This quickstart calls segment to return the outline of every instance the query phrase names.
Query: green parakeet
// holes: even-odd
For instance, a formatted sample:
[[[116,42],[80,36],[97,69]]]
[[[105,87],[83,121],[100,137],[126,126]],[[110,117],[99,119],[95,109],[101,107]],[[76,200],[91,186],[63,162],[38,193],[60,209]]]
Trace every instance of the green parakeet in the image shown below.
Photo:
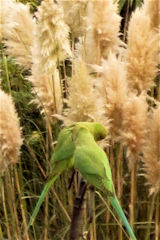
[[[72,127],[70,128],[64,128],[60,133],[58,137],[58,141],[52,156],[51,159],[50,170],[51,176],[49,180],[44,187],[39,199],[33,212],[29,222],[28,224],[28,228],[32,225],[39,211],[39,209],[44,200],[45,197],[50,188],[62,172],[64,170],[73,166],[73,155],[75,148],[74,141],[73,143],[72,136]]]
[[[73,132],[75,128],[80,127],[78,128],[84,127],[88,129],[88,130],[93,136],[96,142],[97,141],[104,139],[107,135],[107,131],[105,127],[99,123],[97,122],[78,122],[70,126],[74,126],[73,130]]]
[[[75,149],[75,144],[73,140],[72,133],[77,126],[81,127],[79,128],[85,127],[93,136],[96,141],[105,138],[105,137],[107,133],[104,127],[100,124],[96,122],[92,123],[86,122],[78,122],[76,123],[75,123],[69,127],[63,129],[60,133],[58,137],[58,141],[53,153],[52,158],[51,156],[50,173],[51,175],[49,180],[44,187],[44,188],[37,203],[32,215],[28,224],[28,228],[32,225],[38,213],[40,207],[43,202],[46,195],[52,185],[59,176],[65,169],[73,167],[74,163],[74,159],[73,157]]]
[[[106,193],[113,207],[116,211],[119,216],[122,220],[130,236],[133,240],[137,240],[125,216],[117,198],[115,192],[112,180],[112,176],[111,171],[107,157],[104,151],[98,146],[93,137],[90,133],[87,128],[79,126],[76,126],[73,130],[73,140],[76,147],[74,153],[74,167],[79,170],[83,177],[91,184],[103,192]]]

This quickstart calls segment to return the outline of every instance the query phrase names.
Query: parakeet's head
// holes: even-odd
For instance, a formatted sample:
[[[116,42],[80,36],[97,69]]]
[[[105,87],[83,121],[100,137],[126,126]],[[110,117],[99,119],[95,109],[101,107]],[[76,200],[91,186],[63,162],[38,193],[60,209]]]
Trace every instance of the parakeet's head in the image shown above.
[[[97,122],[78,122],[75,124],[83,127],[86,127],[94,137],[95,141],[97,141],[101,140],[105,138],[107,134],[107,130],[104,127],[104,126]]]
[[[98,141],[104,139],[107,135],[108,133],[104,126],[97,122],[92,123],[93,125],[93,129],[91,133],[93,134],[95,140]]]

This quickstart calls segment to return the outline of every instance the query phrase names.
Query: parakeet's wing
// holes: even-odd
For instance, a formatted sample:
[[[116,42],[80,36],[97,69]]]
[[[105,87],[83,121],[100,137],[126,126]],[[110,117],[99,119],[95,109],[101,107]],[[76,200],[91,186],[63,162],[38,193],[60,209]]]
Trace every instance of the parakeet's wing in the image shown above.
[[[73,156],[75,148],[75,145],[72,138],[72,128],[66,128],[62,130],[59,135],[58,138],[57,144],[54,150],[53,154],[51,158],[51,173],[52,171],[53,165],[61,161],[69,161]]]
[[[62,171],[68,167],[71,162],[73,166],[73,155],[75,147],[72,138],[72,129],[70,128],[64,128],[60,133],[58,137],[58,141],[51,159],[51,163],[50,170],[52,174],[53,166],[55,167],[53,175],[51,175],[48,182],[46,184],[37,203],[32,215],[28,224],[28,228],[32,225],[39,211],[39,209],[42,204],[47,193],[51,187],[54,183],[57,178],[58,178]]]
[[[89,183],[102,190],[103,191],[105,189],[112,193],[114,192],[111,173],[109,165],[108,160],[104,151],[95,143],[94,146],[92,143],[90,146],[90,144],[82,146],[77,146],[75,151],[74,158],[74,166],[80,171],[82,175]]]

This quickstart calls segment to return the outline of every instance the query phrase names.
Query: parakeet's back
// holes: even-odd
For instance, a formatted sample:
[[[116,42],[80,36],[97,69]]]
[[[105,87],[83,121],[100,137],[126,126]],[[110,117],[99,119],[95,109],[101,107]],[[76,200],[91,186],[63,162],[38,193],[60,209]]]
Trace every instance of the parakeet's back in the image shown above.
[[[72,128],[64,128],[60,133],[58,137],[58,141],[51,159],[51,173],[52,171],[53,166],[58,164],[58,166],[62,165],[63,167],[63,163],[66,164],[70,165],[70,161],[73,157],[73,154],[75,149],[75,145],[72,138]],[[54,168],[57,170],[58,170],[55,166]]]
[[[93,137],[86,128],[82,128],[78,130],[77,129],[77,134],[75,137],[75,143],[76,147],[74,157],[74,165],[81,173],[86,180],[91,184],[95,186],[103,191],[104,189],[106,192],[106,185],[108,190],[108,191],[112,193],[114,192],[114,187],[113,187],[111,171],[107,157],[105,153],[96,143]]]

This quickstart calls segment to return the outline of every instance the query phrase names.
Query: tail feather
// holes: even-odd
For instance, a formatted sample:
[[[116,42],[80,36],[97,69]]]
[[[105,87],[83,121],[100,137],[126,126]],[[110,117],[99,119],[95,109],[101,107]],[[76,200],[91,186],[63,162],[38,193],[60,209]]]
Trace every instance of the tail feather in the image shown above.
[[[33,225],[35,219],[44,200],[45,197],[50,188],[57,178],[58,178],[59,174],[57,174],[49,180],[46,184],[42,192],[38,201],[36,205],[36,207],[35,207],[29,222],[27,227],[27,231],[29,229],[31,225]]]
[[[128,233],[132,239],[133,240],[137,240],[131,228],[125,215],[124,214],[124,213],[117,198],[118,197],[113,197],[111,196],[107,198],[111,199],[110,200],[113,207],[117,213],[119,217],[120,217],[128,232]]]

